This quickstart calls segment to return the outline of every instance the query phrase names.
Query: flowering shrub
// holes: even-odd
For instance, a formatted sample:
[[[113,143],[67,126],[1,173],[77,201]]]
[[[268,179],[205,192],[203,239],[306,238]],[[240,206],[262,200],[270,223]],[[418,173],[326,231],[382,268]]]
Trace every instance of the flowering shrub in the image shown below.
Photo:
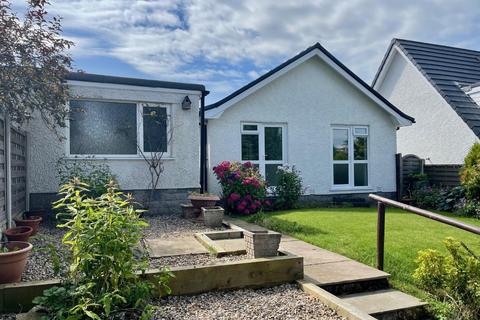
[[[303,192],[302,179],[298,170],[293,166],[285,165],[283,166],[279,166],[277,172],[278,182],[274,190],[275,200],[274,207],[280,209],[290,209],[295,207],[299,199]]]
[[[261,176],[257,168],[256,169],[250,161],[245,163],[224,161],[212,169],[222,187],[223,196],[226,203],[226,207],[227,211],[246,215],[253,214],[262,209],[263,205],[268,204],[265,200],[266,192],[266,184],[264,180]]]

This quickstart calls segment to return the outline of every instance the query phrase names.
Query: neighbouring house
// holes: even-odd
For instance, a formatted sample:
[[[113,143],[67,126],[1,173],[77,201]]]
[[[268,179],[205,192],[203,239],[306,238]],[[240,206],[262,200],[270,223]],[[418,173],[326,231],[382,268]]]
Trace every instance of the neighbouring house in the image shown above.
[[[207,131],[207,143],[208,191],[217,193],[222,192],[212,172],[212,168],[223,160],[236,161],[250,161],[255,164],[271,186],[275,185],[277,167],[284,164],[295,165],[301,172],[308,200],[314,202],[335,202],[365,200],[371,191],[394,198],[396,189],[396,174],[395,155],[397,151],[396,140],[397,130],[401,127],[412,125],[414,119],[401,111],[363,81],[325,49],[317,43],[264,75],[217,102],[206,107]]]
[[[397,141],[399,152],[405,154],[413,154],[426,160],[426,164],[461,164],[468,151],[474,143],[479,141],[480,133],[480,51],[400,39],[393,39],[373,81],[373,87],[392,103],[414,117],[416,121],[415,125],[399,131]]]
[[[179,211],[179,203],[186,200],[189,191],[197,191],[200,187],[200,139],[199,112],[204,96],[208,93],[203,85],[148,80],[79,73],[71,73],[67,80],[73,97],[70,102],[71,114],[68,127],[59,131],[67,139],[61,140],[47,128],[39,117],[30,122],[27,128],[28,134],[27,188],[29,196],[30,208],[49,208],[59,188],[59,177],[56,170],[56,163],[61,159],[68,161],[95,161],[108,164],[112,171],[116,176],[122,190],[132,192],[137,199],[147,196],[151,181],[146,163],[140,153],[162,152],[164,170],[151,208],[157,212]],[[153,119],[146,114],[158,117]]]

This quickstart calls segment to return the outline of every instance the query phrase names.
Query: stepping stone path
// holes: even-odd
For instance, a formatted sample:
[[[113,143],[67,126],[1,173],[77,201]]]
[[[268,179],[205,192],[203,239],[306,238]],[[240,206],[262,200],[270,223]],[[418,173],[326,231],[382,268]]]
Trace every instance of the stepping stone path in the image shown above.
[[[389,274],[343,256],[307,243],[289,236],[282,236],[280,251],[286,251],[292,254],[304,257],[304,281],[317,286],[337,296],[343,304],[355,310],[360,310],[367,317],[371,316],[380,319],[418,319],[423,316],[425,303],[414,297],[390,288],[388,281]],[[265,230],[265,228],[239,220],[227,218],[226,221],[232,229],[245,230]]]

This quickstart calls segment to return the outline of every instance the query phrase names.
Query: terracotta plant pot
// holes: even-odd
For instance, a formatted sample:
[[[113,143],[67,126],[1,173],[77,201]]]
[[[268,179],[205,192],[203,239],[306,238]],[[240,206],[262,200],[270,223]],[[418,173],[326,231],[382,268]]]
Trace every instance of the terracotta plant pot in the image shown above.
[[[15,223],[17,227],[23,226],[27,226],[32,228],[33,230],[31,234],[31,236],[35,235],[38,231],[39,226],[42,220],[42,217],[38,216],[30,216],[23,219],[14,219]]]
[[[189,195],[188,199],[190,200],[193,206],[196,210],[198,214],[201,212],[201,208],[204,207],[210,207],[215,206],[216,202],[220,200],[219,196],[213,195],[206,195],[196,194],[194,195]]]
[[[29,217],[34,216],[41,217],[44,221],[47,215],[47,211],[42,209],[34,209],[36,210],[32,210],[24,212],[24,216],[28,218]]]
[[[2,248],[7,248],[9,252],[3,252],[3,250],[0,250],[0,284],[16,282],[20,282],[22,274],[24,270],[29,253],[32,249],[32,245],[26,242],[10,241],[2,244]]]
[[[4,235],[7,237],[8,241],[22,241],[24,242],[29,241],[28,240],[31,235],[33,231],[32,227],[26,226],[23,226],[19,227],[9,228],[4,231]]]

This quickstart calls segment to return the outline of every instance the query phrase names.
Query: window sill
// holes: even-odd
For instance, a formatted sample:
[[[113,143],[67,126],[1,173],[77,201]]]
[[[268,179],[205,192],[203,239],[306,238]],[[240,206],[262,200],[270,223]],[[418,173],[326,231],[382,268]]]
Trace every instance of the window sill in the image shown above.
[[[374,192],[374,189],[371,187],[334,187],[330,189],[331,194],[332,193],[342,193],[346,192],[351,193],[357,193]]]
[[[104,160],[102,161],[109,160],[107,161],[114,160],[141,160],[145,161],[144,157],[138,156],[67,156],[66,159],[69,160],[93,160],[91,161],[100,160]],[[175,160],[177,158],[171,157],[163,157],[162,160],[167,161]]]

